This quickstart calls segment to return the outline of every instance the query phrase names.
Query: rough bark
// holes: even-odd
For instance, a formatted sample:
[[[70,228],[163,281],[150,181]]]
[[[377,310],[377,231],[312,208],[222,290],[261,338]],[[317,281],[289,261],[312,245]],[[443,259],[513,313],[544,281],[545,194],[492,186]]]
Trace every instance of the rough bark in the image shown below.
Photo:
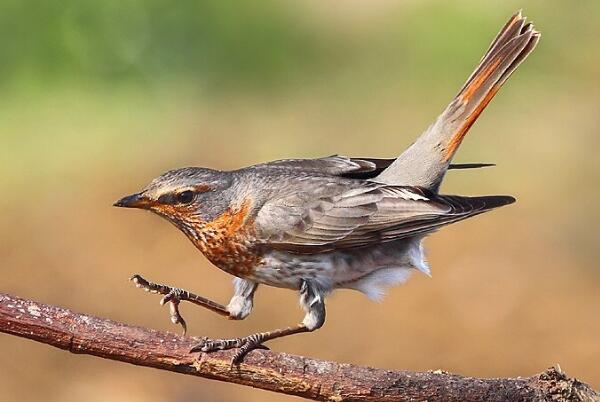
[[[198,342],[197,338],[180,336],[170,333],[132,326],[109,320],[76,313],[69,310],[7,295],[0,293],[0,331],[51,345],[78,354],[88,354],[123,362],[254,387],[320,401],[588,401],[600,401],[600,395],[579,380],[567,378],[559,369],[551,368],[540,374],[526,378],[484,379],[465,377],[440,371],[423,372],[393,371],[325,361],[262,350],[252,351],[241,365],[230,367],[230,361],[233,351],[227,351],[201,355],[189,353],[190,348]]]

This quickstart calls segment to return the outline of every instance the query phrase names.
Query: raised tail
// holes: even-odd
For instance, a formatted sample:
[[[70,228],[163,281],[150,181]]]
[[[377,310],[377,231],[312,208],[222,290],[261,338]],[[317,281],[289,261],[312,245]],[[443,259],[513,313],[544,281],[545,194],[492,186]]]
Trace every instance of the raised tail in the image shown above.
[[[525,58],[532,52],[539,40],[540,34],[534,30],[532,23],[527,23],[520,11],[512,16],[496,37],[476,68],[458,94],[431,126],[405,151],[374,180],[387,184],[421,186],[437,192],[453,157],[469,129],[503,84]]]

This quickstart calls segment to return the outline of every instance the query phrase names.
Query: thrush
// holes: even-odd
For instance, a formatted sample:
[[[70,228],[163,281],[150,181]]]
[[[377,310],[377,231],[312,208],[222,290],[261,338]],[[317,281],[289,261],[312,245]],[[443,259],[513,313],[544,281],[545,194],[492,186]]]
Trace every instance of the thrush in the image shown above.
[[[203,339],[191,352],[202,352],[238,348],[232,362],[237,363],[250,351],[273,339],[319,329],[325,322],[325,298],[336,289],[354,289],[373,299],[380,299],[388,287],[405,282],[414,269],[429,275],[422,244],[424,237],[444,226],[514,202],[514,197],[502,195],[470,197],[439,194],[438,190],[448,169],[478,167],[482,164],[451,165],[451,161],[467,132],[498,90],[538,43],[540,35],[518,11],[502,28],[472,74],[452,101],[427,130],[396,159],[357,158],[334,156],[316,159],[286,159],[251,166],[231,171],[222,171],[197,167],[188,167],[169,171],[156,178],[141,191],[117,201],[114,206],[146,209],[162,216],[180,229],[215,266],[234,276],[234,295],[226,306],[181,289],[150,282],[136,274],[132,278],[138,287],[164,295],[161,304],[170,304],[172,322],[187,326],[179,311],[179,302],[186,301],[202,306],[231,319],[241,320],[249,315],[253,307],[253,297],[259,284],[297,290],[306,316],[298,325],[233,339]]]

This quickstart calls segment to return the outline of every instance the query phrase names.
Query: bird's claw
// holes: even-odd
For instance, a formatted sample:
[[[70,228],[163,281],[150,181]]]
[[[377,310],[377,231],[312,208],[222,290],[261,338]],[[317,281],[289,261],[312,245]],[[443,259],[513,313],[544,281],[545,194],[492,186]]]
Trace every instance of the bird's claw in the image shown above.
[[[184,291],[182,289],[176,288],[171,288],[169,292],[159,301],[160,305],[163,305],[170,302],[178,303],[182,300],[181,296],[182,296]]]
[[[129,279],[139,288],[151,293],[155,293],[164,294],[164,297],[159,302],[161,306],[167,304],[169,305],[170,319],[172,323],[181,325],[182,329],[182,335],[185,335],[187,331],[187,325],[179,311],[179,305],[181,301],[185,299],[185,295],[186,291],[182,289],[156,284],[148,281],[139,275],[135,274]]]
[[[231,339],[216,339],[202,338],[201,342],[193,347],[190,351],[191,353],[198,352],[208,353],[220,350],[238,349],[231,359],[231,366],[241,363],[246,354],[255,349],[264,349],[268,350],[270,349],[261,343],[262,339],[251,336]]]
[[[158,293],[156,284],[154,284],[148,281],[139,275],[135,274],[128,279],[133,282],[137,288],[140,288],[148,292],[157,293]]]
[[[182,300],[182,296],[185,291],[181,289],[177,288],[171,288],[168,294],[167,294],[159,301],[160,305],[168,304],[169,308],[170,319],[173,324],[177,324],[181,325],[182,329],[182,335],[185,335],[187,331],[187,325],[185,321],[180,313],[179,309],[179,305]]]

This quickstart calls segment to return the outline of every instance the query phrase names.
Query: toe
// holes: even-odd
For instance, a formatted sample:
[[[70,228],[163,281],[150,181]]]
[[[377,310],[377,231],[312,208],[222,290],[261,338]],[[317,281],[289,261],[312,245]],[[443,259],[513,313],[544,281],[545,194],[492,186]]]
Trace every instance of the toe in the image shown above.
[[[204,338],[201,341],[201,342],[194,346],[190,349],[190,353],[199,352],[205,352],[204,348],[205,348],[208,343],[212,341],[208,340],[210,339]]]
[[[245,342],[234,355],[231,362],[231,365],[237,365],[241,363],[246,355],[251,351],[256,349],[260,349],[271,350],[261,343],[257,341],[247,339]]]

